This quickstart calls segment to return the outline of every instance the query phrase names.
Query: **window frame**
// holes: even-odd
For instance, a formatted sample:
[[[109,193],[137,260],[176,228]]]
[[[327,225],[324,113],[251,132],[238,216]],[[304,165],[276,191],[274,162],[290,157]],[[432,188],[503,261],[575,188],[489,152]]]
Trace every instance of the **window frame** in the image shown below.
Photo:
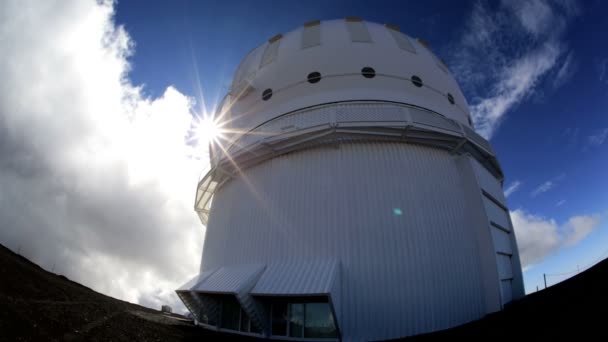
[[[297,298],[275,298],[275,300],[270,302],[269,319],[270,326],[268,338],[273,339],[299,341],[310,341],[314,340],[331,341],[336,341],[340,340],[340,334],[333,309],[328,299],[325,301],[321,300],[319,301],[296,297]],[[336,334],[336,337],[306,337],[306,322],[307,304],[326,304],[330,311]],[[285,335],[275,335],[272,333],[274,305],[280,303],[285,303],[287,306],[287,318],[285,321],[285,328],[286,330]],[[291,314],[292,316],[291,304],[299,304],[303,305],[302,312],[303,317],[302,332],[301,330],[302,337],[291,336]]]

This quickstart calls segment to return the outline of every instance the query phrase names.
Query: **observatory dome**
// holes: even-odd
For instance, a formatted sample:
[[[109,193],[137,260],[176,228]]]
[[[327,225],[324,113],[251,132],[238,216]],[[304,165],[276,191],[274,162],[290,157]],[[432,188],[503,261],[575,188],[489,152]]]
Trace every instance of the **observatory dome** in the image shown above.
[[[320,104],[343,101],[359,100],[382,101],[414,104],[443,115],[470,127],[471,121],[467,103],[456,82],[443,62],[426,45],[422,40],[410,38],[394,26],[365,22],[355,18],[349,18],[345,20],[319,21],[311,22],[291,32],[276,35],[263,44],[255,48],[245,57],[236,70],[230,89],[223,102],[218,113],[227,130],[244,130],[253,128],[271,118],[296,110]]]
[[[523,283],[516,241],[502,187],[503,174],[492,146],[472,128],[467,102],[446,65],[421,40],[411,38],[392,25],[371,23],[355,18],[310,22],[290,32],[277,35],[252,50],[238,66],[229,90],[214,116],[224,131],[224,138],[211,143],[211,169],[198,184],[194,206],[206,229],[200,274],[176,291],[198,322],[205,328],[263,337],[365,341],[404,337],[459,325],[499,310],[510,301],[523,296]]]

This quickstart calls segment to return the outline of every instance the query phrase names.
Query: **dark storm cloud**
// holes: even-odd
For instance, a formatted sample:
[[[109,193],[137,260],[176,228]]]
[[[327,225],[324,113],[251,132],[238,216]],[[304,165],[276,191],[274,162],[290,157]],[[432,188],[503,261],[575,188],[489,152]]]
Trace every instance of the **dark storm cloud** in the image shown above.
[[[124,299],[156,307],[163,303],[178,304],[173,290],[197,271],[203,230],[192,209],[192,197],[201,162],[192,158],[193,149],[184,142],[191,122],[191,100],[171,87],[159,99],[145,99],[126,77],[129,66],[126,59],[131,52],[132,43],[124,30],[113,23],[113,4],[78,1],[60,3],[62,10],[48,3],[7,1],[0,4],[0,35],[3,47],[7,47],[0,56],[0,169],[0,242],[47,268],[63,274],[97,290]]]

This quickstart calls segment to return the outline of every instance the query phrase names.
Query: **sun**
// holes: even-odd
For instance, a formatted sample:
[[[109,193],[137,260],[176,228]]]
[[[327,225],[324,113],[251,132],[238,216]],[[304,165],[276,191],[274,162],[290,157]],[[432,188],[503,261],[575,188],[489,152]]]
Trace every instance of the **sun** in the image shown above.
[[[199,144],[207,144],[214,141],[218,141],[218,139],[222,137],[222,131],[220,125],[211,118],[207,117],[196,121],[193,128],[195,138]]]

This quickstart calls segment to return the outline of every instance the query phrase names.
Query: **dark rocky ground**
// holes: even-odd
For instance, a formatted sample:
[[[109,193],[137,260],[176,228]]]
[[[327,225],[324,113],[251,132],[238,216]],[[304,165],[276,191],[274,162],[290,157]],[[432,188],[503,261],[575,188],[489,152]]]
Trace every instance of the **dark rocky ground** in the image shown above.
[[[231,336],[225,336],[195,327],[192,323],[168,317],[160,312],[100,294],[63,276],[48,272],[21,256],[0,245],[0,341],[207,341],[228,340]]]
[[[160,312],[103,295],[61,276],[46,271],[35,264],[0,245],[0,341],[193,341],[238,340],[242,337],[219,334],[195,327],[189,322],[168,317]],[[608,259],[565,282],[533,294],[507,307],[504,311],[490,315],[481,320],[451,329],[415,337],[406,340],[457,340],[474,338],[484,340],[527,340],[531,338],[556,339],[574,338],[578,340],[595,340],[608,341]]]
[[[489,315],[482,319],[458,327],[429,334],[416,336],[407,340],[458,340],[475,337],[481,340],[499,340],[526,341],[530,339],[539,340],[571,340],[608,341],[608,258],[593,267],[563,282],[527,296],[522,299],[507,306],[503,311]]]

